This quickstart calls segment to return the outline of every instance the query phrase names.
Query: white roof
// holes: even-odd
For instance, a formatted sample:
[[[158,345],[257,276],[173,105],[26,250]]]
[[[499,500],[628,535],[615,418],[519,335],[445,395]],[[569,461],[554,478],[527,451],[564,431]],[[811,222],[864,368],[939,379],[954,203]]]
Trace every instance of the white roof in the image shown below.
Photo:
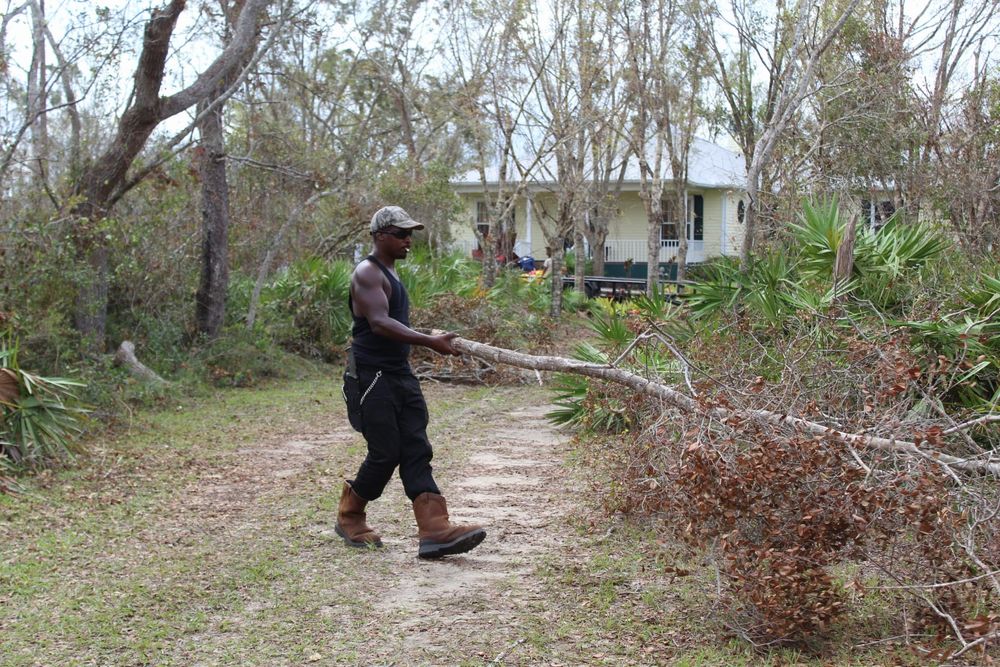
[[[714,188],[745,188],[746,180],[745,162],[741,154],[700,138],[694,138],[690,150],[688,184],[693,187]],[[537,164],[528,183],[531,189],[555,185],[555,158],[548,156]],[[472,169],[456,176],[451,182],[456,189],[467,191],[482,188],[478,170]],[[623,186],[626,190],[637,189],[640,182],[638,160],[631,154],[625,172]],[[492,185],[498,181],[498,165],[489,165],[486,171],[487,182]],[[671,170],[668,157],[664,154],[662,161],[662,172],[664,180],[671,181]],[[516,168],[510,166],[507,172],[514,175],[508,177],[508,182],[517,181]]]

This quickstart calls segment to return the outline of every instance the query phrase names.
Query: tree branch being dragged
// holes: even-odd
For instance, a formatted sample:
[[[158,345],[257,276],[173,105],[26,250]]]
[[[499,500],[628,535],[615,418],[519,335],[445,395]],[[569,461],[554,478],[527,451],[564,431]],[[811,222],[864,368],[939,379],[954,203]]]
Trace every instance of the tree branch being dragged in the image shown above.
[[[640,393],[658,398],[682,411],[701,414],[724,423],[732,423],[749,420],[781,427],[786,426],[819,436],[840,441],[853,446],[866,447],[913,456],[937,463],[948,468],[968,472],[989,473],[1000,477],[1000,457],[992,453],[988,458],[962,458],[925,448],[922,441],[915,442],[898,439],[844,432],[797,416],[760,409],[733,409],[696,400],[668,386],[623,369],[554,356],[537,356],[496,347],[457,337],[452,344],[461,352],[487,361],[540,371],[549,371],[581,375],[624,385]]]

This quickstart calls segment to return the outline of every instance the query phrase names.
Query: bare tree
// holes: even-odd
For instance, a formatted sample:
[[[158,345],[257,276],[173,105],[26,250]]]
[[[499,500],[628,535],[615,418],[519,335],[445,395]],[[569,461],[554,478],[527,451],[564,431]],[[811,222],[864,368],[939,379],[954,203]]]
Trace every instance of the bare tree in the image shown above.
[[[1000,147],[995,140],[997,127],[1000,122],[997,103],[1000,98],[1000,80],[983,67],[979,70],[973,83],[969,86],[955,112],[946,124],[945,130],[934,148],[935,160],[930,170],[934,180],[930,194],[934,195],[944,216],[962,241],[968,248],[992,255],[1000,245]]]
[[[716,25],[723,22],[718,9],[706,8],[701,15],[701,25],[716,63],[715,78],[727,105],[727,120],[734,138],[744,156],[747,170],[747,206],[744,220],[745,228],[740,258],[745,267],[749,262],[760,211],[761,177],[770,162],[778,142],[805,98],[815,91],[817,67],[823,55],[859,4],[859,0],[850,0],[836,11],[835,18],[827,25],[822,22],[823,11],[808,0],[798,0],[792,10],[776,11],[772,17],[766,17],[755,0],[733,0],[730,7],[731,21],[726,31],[720,31]],[[764,92],[762,97],[755,82],[758,78],[764,81]]]
[[[925,81],[915,75],[914,90],[921,103],[919,120],[924,140],[907,161],[911,170],[906,174],[908,211],[916,215],[927,206],[927,199],[945,202],[942,212],[965,242],[974,243],[979,234],[970,225],[986,232],[982,223],[991,217],[989,211],[996,209],[995,163],[988,154],[994,142],[987,138],[991,112],[990,108],[996,76],[990,73],[993,49],[1000,31],[1000,21],[994,0],[947,0],[938,4],[929,0],[910,20],[905,19],[904,6],[899,6],[896,34],[917,61],[930,57],[934,64],[933,75]],[[982,238],[988,246],[991,242],[989,231]]]
[[[195,325],[198,333],[212,339],[218,336],[224,322],[229,270],[228,255],[228,234],[230,218],[229,187],[226,172],[226,153],[223,121],[226,91],[233,83],[238,73],[234,66],[197,105],[200,140],[198,155],[202,205],[201,275],[195,299]],[[232,38],[231,31],[244,7],[246,0],[237,0],[231,4],[226,0],[220,0],[220,11],[223,21],[223,42],[228,43]],[[250,48],[244,53],[249,56]],[[238,66],[246,66],[245,61]]]
[[[110,38],[109,51],[113,53],[116,49],[113,27],[106,26],[103,32],[82,37],[82,43],[69,54],[63,52],[63,45],[53,37],[45,15],[44,4],[36,0],[29,0],[17,7],[9,7],[0,23],[0,51],[6,51],[6,36],[9,24],[27,10],[31,18],[32,56],[28,68],[24,71],[26,82],[24,89],[14,83],[6,53],[0,53],[0,62],[4,76],[5,107],[0,127],[3,139],[0,155],[0,182],[8,181],[15,166],[33,174],[34,184],[45,190],[56,209],[61,206],[53,181],[52,169],[58,165],[53,153],[53,145],[62,139],[58,132],[53,136],[49,129],[51,112],[65,109],[70,119],[68,172],[72,173],[72,165],[79,165],[81,120],[77,106],[79,98],[73,91],[73,82],[80,62],[103,37]],[[101,74],[111,55],[105,54],[91,68],[89,81],[84,86],[88,91]],[[53,91],[56,85],[61,85],[63,99],[54,103]],[[56,66],[48,64],[48,50],[55,56]],[[26,137],[30,139],[28,153],[21,150]]]
[[[695,236],[696,212],[689,206],[688,181],[691,147],[701,120],[701,96],[705,79],[709,74],[707,49],[703,34],[696,26],[696,17],[700,10],[699,0],[690,0],[681,9],[677,31],[679,48],[668,61],[670,70],[665,73],[668,78],[662,90],[663,98],[660,102],[660,108],[668,131],[665,136],[665,146],[671,169],[671,180],[674,192],[678,245],[676,260],[678,282],[686,279],[689,236]]]
[[[541,163],[540,180],[546,183],[554,201],[547,205],[542,198],[534,198],[532,203],[551,254],[551,316],[559,316],[562,308],[562,282],[560,278],[566,244],[570,241],[580,242],[578,231],[587,209],[588,165],[587,127],[592,123],[590,102],[597,69],[590,65],[589,49],[580,49],[580,42],[589,39],[592,10],[584,8],[580,0],[571,1],[553,0],[544,13],[536,10],[535,15],[550,16],[547,23],[535,22],[523,45],[529,67],[536,75],[538,80],[533,126],[538,128],[537,135],[532,137],[535,154],[548,153],[552,158]],[[578,273],[577,289],[583,290],[582,273]]]
[[[45,111],[48,105],[48,75],[46,57],[45,25],[46,21],[44,0],[31,0],[32,41],[32,58],[29,72],[27,96],[27,115],[32,121],[32,147],[31,166],[37,180],[43,187],[48,188],[48,119]]]
[[[669,113],[665,113],[668,62],[673,48],[680,5],[674,0],[638,0],[638,6],[631,4],[622,5],[620,18],[626,41],[629,66],[629,83],[635,95],[635,113],[632,119],[629,137],[632,150],[638,161],[640,180],[640,197],[643,203],[647,220],[647,293],[651,295],[656,292],[659,278],[659,262],[661,247],[662,206],[665,175],[663,158],[671,128],[669,124]]]
[[[519,197],[528,192],[528,182],[543,154],[523,155],[526,111],[537,77],[525,70],[517,48],[516,37],[525,16],[513,6],[501,5],[480,6],[473,4],[453,14],[454,29],[450,49],[452,65],[460,84],[460,92],[454,98],[454,118],[467,135],[472,152],[472,165],[482,187],[482,206],[472,223],[482,256],[484,286],[489,287],[495,283],[497,272],[496,256],[511,258],[514,244],[514,213]]]
[[[604,275],[605,248],[610,222],[620,212],[619,199],[630,153],[627,139],[622,130],[626,125],[633,98],[629,89],[619,42],[619,34],[612,3],[579,2],[578,7],[578,50],[581,110],[585,134],[585,145],[589,151],[588,159],[589,183],[583,215],[579,216],[574,249],[576,253],[576,289],[582,290],[584,259],[582,238],[586,238],[591,251],[594,275]]]
[[[130,102],[118,122],[116,130],[107,147],[95,160],[84,168],[74,187],[77,202],[72,211],[78,221],[74,236],[77,253],[88,270],[78,286],[75,324],[91,350],[101,350],[104,346],[108,293],[109,247],[101,225],[113,205],[124,193],[130,168],[154,130],[161,122],[182,112],[203,100],[234,70],[238,70],[256,44],[259,20],[270,0],[247,0],[236,22],[232,40],[213,62],[187,87],[167,97],[160,97],[172,35],[178,18],[186,3],[182,0],[173,0],[162,8],[154,10],[145,28],[143,42],[134,78],[135,83]]]
[[[76,178],[79,174],[82,156],[81,136],[82,130],[82,122],[78,108],[78,98],[74,89],[72,71],[69,63],[63,53],[61,46],[53,36],[47,24],[43,26],[46,39],[55,56],[58,68],[57,72],[62,88],[64,99],[63,106],[70,121],[69,154],[66,172],[70,180]]]

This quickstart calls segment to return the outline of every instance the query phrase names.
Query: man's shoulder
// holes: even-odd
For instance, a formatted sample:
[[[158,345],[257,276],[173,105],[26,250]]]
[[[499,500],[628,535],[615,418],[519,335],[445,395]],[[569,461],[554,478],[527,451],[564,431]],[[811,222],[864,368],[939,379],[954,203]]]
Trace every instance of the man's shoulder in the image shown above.
[[[356,282],[372,284],[381,283],[386,281],[384,274],[379,266],[368,257],[359,263],[355,268],[352,274],[352,282]]]
[[[354,273],[379,273],[381,272],[375,261],[370,257],[366,257],[359,262],[354,268]]]

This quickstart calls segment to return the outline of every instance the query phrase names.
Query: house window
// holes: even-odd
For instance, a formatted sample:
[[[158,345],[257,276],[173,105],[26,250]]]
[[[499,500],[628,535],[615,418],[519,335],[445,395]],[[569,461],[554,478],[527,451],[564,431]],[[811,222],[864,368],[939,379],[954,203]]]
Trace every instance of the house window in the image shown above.
[[[476,201],[476,227],[478,232],[483,236],[488,235],[490,227],[489,218],[489,211],[486,202],[482,201]]]
[[[881,202],[878,208],[879,209],[877,213],[880,217],[881,225],[883,225],[896,214],[896,208],[893,201],[886,200]]]
[[[661,223],[661,230],[660,237],[661,245],[665,245],[670,241],[674,241],[678,239],[677,224],[666,219],[666,215],[664,212],[664,219]]]
[[[877,231],[895,214],[896,210],[893,200],[885,200],[874,202],[870,200],[864,199],[861,202],[862,218],[872,230]]]
[[[689,195],[685,212],[678,213],[675,199],[666,199],[661,202],[662,213],[660,239],[663,246],[679,239],[679,221],[684,218],[686,212],[685,235],[689,241],[702,241],[704,237],[703,210],[704,206],[704,199],[702,195]]]
[[[737,222],[742,225],[745,221],[746,207],[744,200],[740,199],[737,205]]]

